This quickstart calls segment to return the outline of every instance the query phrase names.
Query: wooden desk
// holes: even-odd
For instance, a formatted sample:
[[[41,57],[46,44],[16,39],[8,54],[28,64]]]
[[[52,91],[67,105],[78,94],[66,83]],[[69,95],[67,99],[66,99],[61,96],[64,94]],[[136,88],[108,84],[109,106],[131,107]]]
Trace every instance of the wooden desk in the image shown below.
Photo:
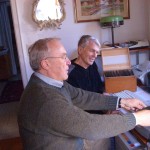
[[[139,54],[142,52],[148,51],[149,53],[149,61],[150,59],[150,47],[147,47],[143,48],[139,48],[133,49],[129,49],[130,53],[136,53],[136,63],[138,66],[139,62]]]

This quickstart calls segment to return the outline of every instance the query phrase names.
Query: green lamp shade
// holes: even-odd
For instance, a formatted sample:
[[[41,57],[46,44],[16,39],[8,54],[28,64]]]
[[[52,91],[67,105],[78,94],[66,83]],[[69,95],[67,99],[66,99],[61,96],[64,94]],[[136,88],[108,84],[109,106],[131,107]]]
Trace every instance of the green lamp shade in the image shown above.
[[[121,16],[106,16],[108,17],[104,17],[100,18],[100,23],[101,27],[107,27],[105,28],[112,27],[119,27],[119,26],[124,24],[123,17]]]

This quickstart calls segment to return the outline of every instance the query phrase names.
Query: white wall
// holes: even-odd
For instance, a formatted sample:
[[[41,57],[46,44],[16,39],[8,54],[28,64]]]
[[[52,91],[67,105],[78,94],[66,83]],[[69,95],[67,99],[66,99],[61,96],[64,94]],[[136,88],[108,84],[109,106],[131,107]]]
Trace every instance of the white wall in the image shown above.
[[[148,37],[150,42],[150,1],[148,1],[148,5],[149,9],[148,7],[149,20],[149,31],[148,34],[149,32]]]
[[[80,36],[84,34],[89,34],[94,36],[98,38],[101,43],[107,41],[111,42],[111,34],[109,29],[101,29],[99,22],[93,22],[75,23],[74,10],[74,0],[64,0],[66,4],[65,6],[66,12],[66,18],[62,24],[60,29],[57,30],[45,29],[41,31],[39,29],[32,19],[32,8],[34,0],[10,0],[11,2],[12,10],[17,41],[20,64],[22,73],[23,81],[24,85],[26,85],[31,75],[32,71],[29,65],[27,49],[32,43],[40,38],[51,37],[56,36],[61,38],[64,45],[67,50],[68,55],[71,59],[76,56],[76,52],[77,42]],[[130,19],[126,19],[123,26],[115,29],[115,42],[122,42],[132,40],[140,40],[148,38],[148,28],[149,30],[148,21],[148,0],[130,0]],[[132,61],[132,63],[135,63],[134,55]]]

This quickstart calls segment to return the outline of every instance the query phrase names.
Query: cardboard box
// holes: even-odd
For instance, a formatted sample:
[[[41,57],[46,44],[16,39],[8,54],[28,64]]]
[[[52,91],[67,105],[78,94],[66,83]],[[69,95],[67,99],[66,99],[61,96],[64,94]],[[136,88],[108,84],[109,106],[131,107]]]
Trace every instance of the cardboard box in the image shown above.
[[[102,62],[104,76],[105,82],[105,91],[108,93],[114,93],[119,92],[125,90],[136,91],[137,85],[137,80],[131,68],[129,53],[129,49],[127,48],[112,48],[114,49],[109,49],[101,50]]]

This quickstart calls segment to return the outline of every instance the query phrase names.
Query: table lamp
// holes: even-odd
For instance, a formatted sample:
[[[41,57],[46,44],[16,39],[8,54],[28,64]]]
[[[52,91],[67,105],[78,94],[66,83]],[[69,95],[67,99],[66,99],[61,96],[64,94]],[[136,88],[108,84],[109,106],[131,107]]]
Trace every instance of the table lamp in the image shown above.
[[[117,16],[109,16],[100,18],[100,24],[102,28],[111,28],[112,38],[112,46],[115,47],[114,40],[114,28],[119,27],[119,26],[124,24],[124,21],[122,16],[115,15]]]

